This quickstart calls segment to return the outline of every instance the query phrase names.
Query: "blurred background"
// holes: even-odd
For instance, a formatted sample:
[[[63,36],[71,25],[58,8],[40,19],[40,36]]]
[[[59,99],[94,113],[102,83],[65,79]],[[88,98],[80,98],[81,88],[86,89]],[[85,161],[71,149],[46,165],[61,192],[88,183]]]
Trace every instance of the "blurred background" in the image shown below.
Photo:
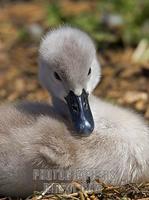
[[[92,0],[88,1],[70,0],[28,0],[24,1],[18,0],[0,0],[0,103],[13,101],[21,99],[25,99],[37,101],[48,101],[48,96],[47,92],[43,90],[38,82],[37,75],[38,49],[41,36],[51,27],[55,27],[61,24],[70,24],[87,32],[94,39],[97,49],[98,58],[102,66],[102,78],[101,82],[95,91],[96,95],[107,100],[107,101],[129,107],[141,113],[149,121],[149,0]]]

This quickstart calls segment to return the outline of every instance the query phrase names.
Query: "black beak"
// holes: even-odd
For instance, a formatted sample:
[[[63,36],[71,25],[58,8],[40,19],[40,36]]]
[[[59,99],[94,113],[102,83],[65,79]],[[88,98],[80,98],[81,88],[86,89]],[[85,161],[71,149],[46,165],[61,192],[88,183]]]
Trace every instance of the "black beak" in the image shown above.
[[[94,129],[94,122],[93,118],[88,101],[88,95],[84,89],[83,88],[82,94],[79,96],[75,95],[73,91],[70,91],[67,97],[65,97],[65,98],[67,102],[72,119],[73,124],[76,131],[78,133],[82,136],[89,136],[92,132]]]

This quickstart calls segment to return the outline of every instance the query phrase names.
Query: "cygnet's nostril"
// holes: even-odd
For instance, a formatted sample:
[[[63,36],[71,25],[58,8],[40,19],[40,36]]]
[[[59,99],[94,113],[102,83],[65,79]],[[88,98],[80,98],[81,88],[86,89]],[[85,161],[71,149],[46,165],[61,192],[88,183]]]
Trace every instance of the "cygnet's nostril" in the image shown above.
[[[77,105],[75,104],[73,105],[72,106],[72,110],[76,112],[80,111],[79,110]]]

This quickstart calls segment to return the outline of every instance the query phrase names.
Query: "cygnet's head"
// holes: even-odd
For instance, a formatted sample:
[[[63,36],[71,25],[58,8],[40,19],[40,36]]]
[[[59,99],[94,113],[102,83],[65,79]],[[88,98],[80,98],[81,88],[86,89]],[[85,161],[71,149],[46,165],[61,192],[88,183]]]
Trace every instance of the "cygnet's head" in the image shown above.
[[[98,62],[96,56],[96,51],[93,43],[89,36],[85,33],[75,28],[65,26],[51,31],[46,34],[41,43],[39,53],[39,76],[41,83],[53,96],[58,98],[65,102],[68,106],[76,132],[82,135],[89,135],[93,131],[94,127],[94,122],[88,101],[88,96],[93,90],[96,86],[99,81],[100,77],[100,70]]]

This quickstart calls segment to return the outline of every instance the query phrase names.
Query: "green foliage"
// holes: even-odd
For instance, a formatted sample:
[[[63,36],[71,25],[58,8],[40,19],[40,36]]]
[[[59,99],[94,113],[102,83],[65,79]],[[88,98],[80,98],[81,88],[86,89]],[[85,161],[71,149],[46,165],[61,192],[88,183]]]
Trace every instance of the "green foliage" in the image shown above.
[[[47,9],[48,10],[47,15],[47,19],[48,25],[52,26],[56,26],[62,23],[72,24],[70,25],[76,26],[86,31],[96,40],[99,45],[102,41],[109,43],[117,42],[120,38],[126,44],[135,45],[143,38],[149,39],[149,0],[99,0],[101,1],[95,0],[96,6],[95,10],[90,9],[89,11],[79,13],[79,14],[75,15],[71,14],[67,15],[66,16],[60,5],[61,1],[54,1],[48,4]],[[122,19],[122,23],[118,30],[115,28],[114,30],[104,25],[103,26],[103,21],[102,17],[105,13],[110,16],[117,15]],[[87,1],[86,0],[86,4],[91,2]]]
[[[55,26],[59,24],[60,22],[61,24],[61,15],[60,11],[59,6],[56,2],[57,1],[53,1],[53,3],[49,4],[47,7],[47,20],[49,21],[47,21],[50,26]]]
[[[68,21],[72,24],[73,24],[78,27],[83,29],[88,32],[92,33],[92,32],[96,31],[96,29],[98,26],[99,21],[93,14],[89,13],[81,13],[81,14],[74,17],[70,20]]]
[[[18,39],[21,41],[27,41],[29,39],[29,35],[25,28],[21,28],[18,32]]]

